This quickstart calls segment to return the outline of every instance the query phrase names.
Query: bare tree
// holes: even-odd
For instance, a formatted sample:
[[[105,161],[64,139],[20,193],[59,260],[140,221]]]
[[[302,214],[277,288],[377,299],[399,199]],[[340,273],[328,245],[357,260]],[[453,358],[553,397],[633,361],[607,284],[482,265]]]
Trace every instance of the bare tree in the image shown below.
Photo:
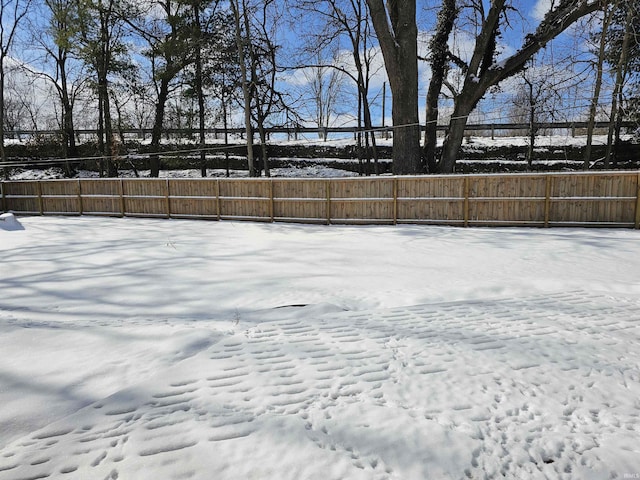
[[[78,34],[78,4],[73,0],[43,0],[41,15],[31,16],[29,20],[31,42],[35,49],[43,53],[42,57],[32,62],[23,62],[23,68],[27,70],[32,74],[47,81],[54,88],[60,107],[60,127],[62,135],[63,156],[67,158],[77,156],[77,151],[75,135],[74,104],[77,97],[86,86],[88,78],[77,58],[77,52],[74,46],[74,40]],[[39,69],[32,68],[31,63],[42,65]]]
[[[339,114],[338,106],[343,94],[345,73],[339,69],[334,68],[329,65],[337,63],[339,53],[334,51],[331,60],[323,60],[321,52],[317,52],[316,63],[318,64],[302,70],[311,94],[311,99],[313,106],[313,115],[316,125],[320,128],[319,137],[326,141],[327,139],[326,129],[330,126],[332,118]]]
[[[474,50],[466,69],[462,90],[455,99],[453,112],[444,141],[442,154],[438,167],[441,172],[453,172],[459,150],[461,146],[468,118],[486,92],[492,87],[522,70],[530,58],[579,19],[596,11],[599,6],[599,0],[562,0],[549,11],[534,32],[526,36],[522,45],[516,52],[500,62],[496,62],[497,43],[496,39],[505,21],[508,8],[507,0],[494,0],[489,10],[482,18],[481,28],[476,38]]]
[[[569,85],[571,78],[557,73],[554,64],[537,64],[536,59],[531,57],[525,69],[516,76],[519,81],[513,100],[514,107],[512,119],[519,123],[524,123],[528,125],[527,134],[529,138],[529,142],[526,154],[526,160],[530,169],[532,166],[536,140],[540,122],[551,122],[558,119],[556,105],[561,102],[562,92]]]
[[[632,46],[640,44],[637,38],[638,32],[635,31],[634,26],[640,23],[640,11],[636,1],[625,2],[626,10],[624,22],[622,22],[623,32],[619,53],[616,60],[615,67],[615,81],[612,96],[610,119],[607,138],[607,145],[604,162],[605,166],[609,166],[614,148],[614,134],[616,133],[615,143],[617,144],[619,139],[619,126],[621,121],[620,108],[620,104],[622,103],[624,83],[628,73],[630,57]]]
[[[251,177],[256,176],[256,171],[254,163],[253,142],[253,131],[251,123],[251,103],[250,80],[248,77],[247,66],[245,56],[245,45],[246,41],[243,26],[243,15],[246,15],[244,9],[242,11],[240,6],[244,6],[244,0],[242,5],[239,0],[231,0],[230,3],[234,18],[235,26],[235,33],[238,56],[238,62],[240,66],[241,76],[241,85],[243,94],[244,112],[245,126],[247,141],[247,158],[249,173]]]
[[[15,40],[19,25],[28,13],[31,4],[31,0],[0,0],[0,161],[6,161],[6,153],[4,147],[4,125],[5,85],[6,79],[5,64],[13,46]]]
[[[133,10],[133,14],[127,21],[137,35],[146,42],[147,47],[144,53],[150,63],[152,81],[155,89],[155,110],[150,147],[152,151],[150,166],[150,173],[152,177],[158,177],[160,169],[160,158],[158,153],[164,128],[165,110],[170,95],[181,86],[178,77],[183,70],[194,61],[193,50],[195,46],[192,36],[191,7],[180,0],[158,0],[150,4],[145,5],[144,9]],[[131,5],[132,9],[137,6]]]
[[[303,55],[311,54],[310,58],[304,59],[312,65],[303,65],[302,68],[330,68],[338,70],[355,83],[357,90],[357,111],[358,131],[356,135],[358,157],[361,162],[365,156],[368,163],[373,156],[375,173],[378,173],[378,157],[376,141],[374,133],[369,95],[371,79],[377,72],[376,57],[379,53],[375,47],[370,17],[365,0],[305,0],[296,4],[297,8],[305,18],[310,15],[319,18],[318,23],[310,25],[303,51]],[[341,49],[348,53],[349,61],[344,61],[348,54],[338,55]]]
[[[112,177],[118,174],[115,158],[115,148],[112,122],[110,88],[110,76],[128,66],[125,60],[126,53],[122,45],[122,21],[119,9],[121,5],[115,0],[76,0],[78,11],[78,33],[79,49],[81,57],[91,68],[95,76],[94,86],[98,99],[98,148],[106,162],[108,176]],[[100,160],[100,175],[104,173],[104,160]]]
[[[603,74],[606,51],[606,46],[607,34],[615,11],[618,5],[618,0],[614,0],[613,5],[607,1],[603,2],[602,7],[603,12],[602,25],[602,29],[600,35],[598,52],[596,62],[596,74],[589,112],[587,131],[586,146],[584,152],[584,169],[589,168],[591,158],[593,135],[598,104],[599,103],[603,79]]]
[[[254,163],[253,134],[252,122],[254,121],[260,138],[260,150],[265,176],[270,176],[268,157],[267,120],[288,110],[284,97],[276,88],[277,54],[279,47],[275,42],[277,27],[280,15],[275,0],[268,0],[252,4],[247,0],[232,0],[232,8],[236,25],[236,40],[242,79],[243,101],[247,138],[247,150],[250,175],[260,176],[260,168]]]

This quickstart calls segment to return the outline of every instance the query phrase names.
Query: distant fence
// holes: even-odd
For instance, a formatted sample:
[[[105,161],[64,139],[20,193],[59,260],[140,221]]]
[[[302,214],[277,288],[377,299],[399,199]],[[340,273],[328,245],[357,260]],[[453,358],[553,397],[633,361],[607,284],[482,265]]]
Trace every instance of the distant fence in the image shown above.
[[[356,134],[365,130],[356,126],[340,127],[325,127],[281,126],[279,127],[266,127],[266,133],[268,138],[273,135],[283,134],[290,138],[310,134],[321,136],[334,135]],[[493,137],[496,131],[509,131],[518,130],[527,131],[531,128],[529,123],[470,123],[465,126],[465,132],[484,132],[486,137],[489,133]],[[573,137],[577,130],[588,128],[588,121],[565,121],[563,122],[539,122],[535,124],[537,130],[570,130]],[[5,131],[5,138],[21,139],[37,136],[56,136],[60,134],[61,130],[37,130],[18,129]],[[219,128],[205,128],[205,134],[221,138],[226,134],[244,138],[246,131],[245,127]],[[151,137],[152,128],[127,128],[116,130],[119,134],[129,139],[137,138],[139,139]],[[197,136],[200,130],[193,128],[167,128],[163,130],[163,135],[176,138]],[[98,132],[94,129],[76,129],[74,132],[77,137],[96,137]],[[394,126],[373,126],[372,131],[388,134],[392,134]],[[637,123],[629,121],[622,121],[621,127],[627,129],[634,129],[638,127]],[[609,127],[609,122],[599,121],[594,123],[595,128],[605,128]],[[441,124],[436,127],[438,131],[444,132],[448,130],[449,124]]]
[[[371,224],[419,223],[466,226],[596,226],[640,228],[640,172],[591,172],[587,173],[550,173],[357,178],[305,179],[264,178],[256,179],[76,179],[0,182],[2,205],[3,210],[28,215],[92,215],[298,222],[320,223]]]

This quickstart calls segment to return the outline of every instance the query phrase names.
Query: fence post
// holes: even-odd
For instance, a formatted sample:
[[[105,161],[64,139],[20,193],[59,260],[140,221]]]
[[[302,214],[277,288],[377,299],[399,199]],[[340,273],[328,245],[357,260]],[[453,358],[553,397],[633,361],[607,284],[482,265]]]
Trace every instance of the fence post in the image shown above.
[[[394,175],[393,180],[393,222],[395,226],[397,224],[398,208],[398,179]]]
[[[637,180],[636,202],[635,223],[635,229],[640,229],[640,173],[638,173]]]
[[[271,223],[272,222],[274,222],[274,197],[273,184],[273,180],[271,177],[269,180],[269,185],[270,205],[270,211],[269,209]]]
[[[331,188],[330,179],[326,179],[326,218],[327,224],[331,224]]]
[[[2,201],[2,210],[3,212],[7,212],[6,196],[5,191],[5,182],[1,181],[3,182],[0,182],[0,189]]]
[[[469,217],[469,177],[465,175],[464,180],[464,202],[463,206],[464,224],[465,227],[468,227]]]
[[[547,174],[546,178],[545,187],[545,193],[544,216],[544,227],[549,227],[550,205],[551,187],[551,183],[552,179],[551,175]]]
[[[77,183],[77,187],[78,205],[79,215],[82,216],[83,214],[83,210],[82,191],[81,182],[80,178],[78,178]]]
[[[169,178],[166,179],[165,188],[165,194],[166,204],[167,218],[171,218],[170,197],[170,189]]]
[[[124,217],[125,215],[125,206],[124,191],[123,180],[124,179],[120,178],[118,184],[119,182],[119,190],[120,204],[121,216]]]
[[[221,213],[220,208],[221,210],[220,197],[220,180],[219,178],[215,180],[216,190],[215,192],[216,196],[215,195],[216,203],[216,210],[217,220],[220,221],[221,219]]]
[[[40,215],[44,215],[44,210],[42,194],[42,190],[41,181],[37,180],[37,193],[38,197],[39,211]]]

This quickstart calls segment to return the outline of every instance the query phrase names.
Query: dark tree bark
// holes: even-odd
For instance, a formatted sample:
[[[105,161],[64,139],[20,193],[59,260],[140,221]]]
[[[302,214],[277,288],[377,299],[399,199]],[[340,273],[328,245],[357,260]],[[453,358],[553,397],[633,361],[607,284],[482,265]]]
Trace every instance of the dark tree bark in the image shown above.
[[[159,177],[159,173],[161,165],[160,159],[158,151],[160,147],[160,143],[163,130],[165,108],[169,93],[169,88],[170,78],[163,78],[160,83],[160,87],[158,91],[158,96],[156,102],[155,115],[150,146],[151,147],[152,155],[150,161],[150,177]]]
[[[393,173],[397,175],[420,173],[423,169],[421,163],[420,138],[420,130],[418,114],[418,70],[417,47],[416,0],[390,0],[385,8],[383,0],[367,0],[373,23],[383,55],[392,95],[393,143]]]
[[[443,0],[443,6],[439,13],[435,33],[430,43],[430,61],[432,73],[426,99],[426,115],[424,145],[424,154],[429,173],[435,171],[437,167],[436,153],[437,135],[437,124],[439,115],[438,108],[439,97],[448,69],[449,54],[448,41],[458,14],[458,10],[456,6],[456,0]]]

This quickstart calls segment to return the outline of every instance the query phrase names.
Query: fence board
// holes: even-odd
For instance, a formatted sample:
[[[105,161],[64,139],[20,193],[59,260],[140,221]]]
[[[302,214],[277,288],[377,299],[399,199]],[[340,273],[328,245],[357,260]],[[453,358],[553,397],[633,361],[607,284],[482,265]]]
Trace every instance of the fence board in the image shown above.
[[[588,172],[579,173],[423,176],[419,177],[389,177],[334,179],[84,179],[2,182],[3,209],[25,214],[77,214],[151,216],[335,223],[425,223],[459,225],[511,225],[556,226],[582,225],[640,227],[640,172]]]

